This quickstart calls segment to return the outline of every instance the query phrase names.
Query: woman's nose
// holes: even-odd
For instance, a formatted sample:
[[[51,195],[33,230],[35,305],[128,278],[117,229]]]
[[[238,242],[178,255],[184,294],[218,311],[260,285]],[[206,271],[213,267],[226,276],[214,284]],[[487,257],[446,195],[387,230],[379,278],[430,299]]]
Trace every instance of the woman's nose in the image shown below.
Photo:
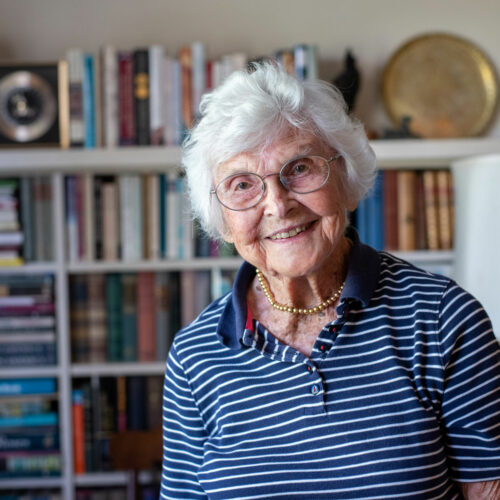
[[[286,216],[290,208],[291,194],[292,194],[281,182],[279,174],[270,174],[266,176],[266,189],[263,201],[265,205],[265,211],[266,215],[274,215],[280,217]]]

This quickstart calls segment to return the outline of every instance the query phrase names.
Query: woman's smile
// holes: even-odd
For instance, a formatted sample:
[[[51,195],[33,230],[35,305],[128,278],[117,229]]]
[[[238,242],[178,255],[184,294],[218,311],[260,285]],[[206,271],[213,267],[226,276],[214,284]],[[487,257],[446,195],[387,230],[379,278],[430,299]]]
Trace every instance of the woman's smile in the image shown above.
[[[277,240],[287,240],[308,231],[313,225],[316,221],[308,223],[293,227],[291,229],[287,229],[281,230],[275,233],[268,237],[270,239],[274,241]]]

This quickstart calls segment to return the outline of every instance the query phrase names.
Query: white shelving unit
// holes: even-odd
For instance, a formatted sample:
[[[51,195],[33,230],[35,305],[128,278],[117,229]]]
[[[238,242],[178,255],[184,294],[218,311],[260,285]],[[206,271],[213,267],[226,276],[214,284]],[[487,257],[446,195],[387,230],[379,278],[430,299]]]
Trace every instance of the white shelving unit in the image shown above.
[[[86,172],[115,174],[129,172],[154,173],[179,168],[181,151],[178,147],[133,147],[118,149],[74,150],[38,149],[0,150],[0,176],[13,176],[46,174],[52,177],[54,192],[54,211],[55,257],[54,262],[42,263],[31,263],[18,268],[1,268],[0,273],[16,273],[35,274],[47,272],[53,273],[56,278],[58,345],[58,363],[57,367],[39,368],[0,369],[0,377],[35,377],[52,376],[58,378],[61,443],[64,467],[61,478],[39,478],[0,481],[0,490],[19,488],[60,488],[64,500],[74,500],[76,486],[92,487],[115,485],[125,485],[126,475],[120,472],[75,476],[73,469],[71,414],[71,390],[73,377],[128,375],[157,375],[163,373],[164,366],[162,362],[136,363],[71,364],[70,352],[68,276],[73,274],[97,272],[121,272],[151,270],[162,271],[195,270],[219,268],[226,269],[236,269],[242,261],[238,258],[211,259],[207,258],[182,261],[94,262],[68,263],[65,256],[64,239],[64,201],[63,190],[65,174]],[[380,168],[428,168],[448,166],[453,160],[481,154],[500,153],[500,138],[483,138],[477,139],[443,140],[402,140],[376,141],[372,143]],[[450,263],[453,259],[453,252],[418,252],[396,254],[415,263]],[[147,473],[142,480],[148,481]]]

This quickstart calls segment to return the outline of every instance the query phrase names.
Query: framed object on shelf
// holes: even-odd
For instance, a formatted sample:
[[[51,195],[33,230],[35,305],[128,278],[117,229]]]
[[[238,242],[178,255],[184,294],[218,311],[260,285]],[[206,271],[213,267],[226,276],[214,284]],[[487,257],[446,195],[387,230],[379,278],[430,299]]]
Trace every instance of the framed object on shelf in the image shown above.
[[[396,126],[400,126],[402,122],[409,121],[409,129],[412,134],[427,138],[455,138],[481,135],[490,124],[495,113],[498,96],[498,83],[494,67],[488,58],[479,47],[460,37],[442,33],[433,33],[416,37],[403,44],[392,56],[386,66],[383,74],[382,87],[384,105],[391,119]]]
[[[0,64],[0,147],[7,147],[48,146],[65,148],[69,146],[69,108],[67,63],[63,61],[48,63],[12,63]]]

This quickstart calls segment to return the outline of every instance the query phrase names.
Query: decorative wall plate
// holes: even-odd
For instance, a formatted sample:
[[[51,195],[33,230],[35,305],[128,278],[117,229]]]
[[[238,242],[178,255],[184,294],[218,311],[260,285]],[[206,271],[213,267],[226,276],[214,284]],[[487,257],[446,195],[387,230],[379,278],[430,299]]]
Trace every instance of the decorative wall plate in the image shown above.
[[[466,40],[455,36],[437,33],[420,36],[407,42],[393,54],[384,71],[382,85],[384,105],[393,123],[398,126],[405,117],[411,117],[409,128],[412,133],[427,138],[463,137],[480,135],[489,125],[496,110],[498,94],[498,84],[494,68],[484,53],[477,47]]]

